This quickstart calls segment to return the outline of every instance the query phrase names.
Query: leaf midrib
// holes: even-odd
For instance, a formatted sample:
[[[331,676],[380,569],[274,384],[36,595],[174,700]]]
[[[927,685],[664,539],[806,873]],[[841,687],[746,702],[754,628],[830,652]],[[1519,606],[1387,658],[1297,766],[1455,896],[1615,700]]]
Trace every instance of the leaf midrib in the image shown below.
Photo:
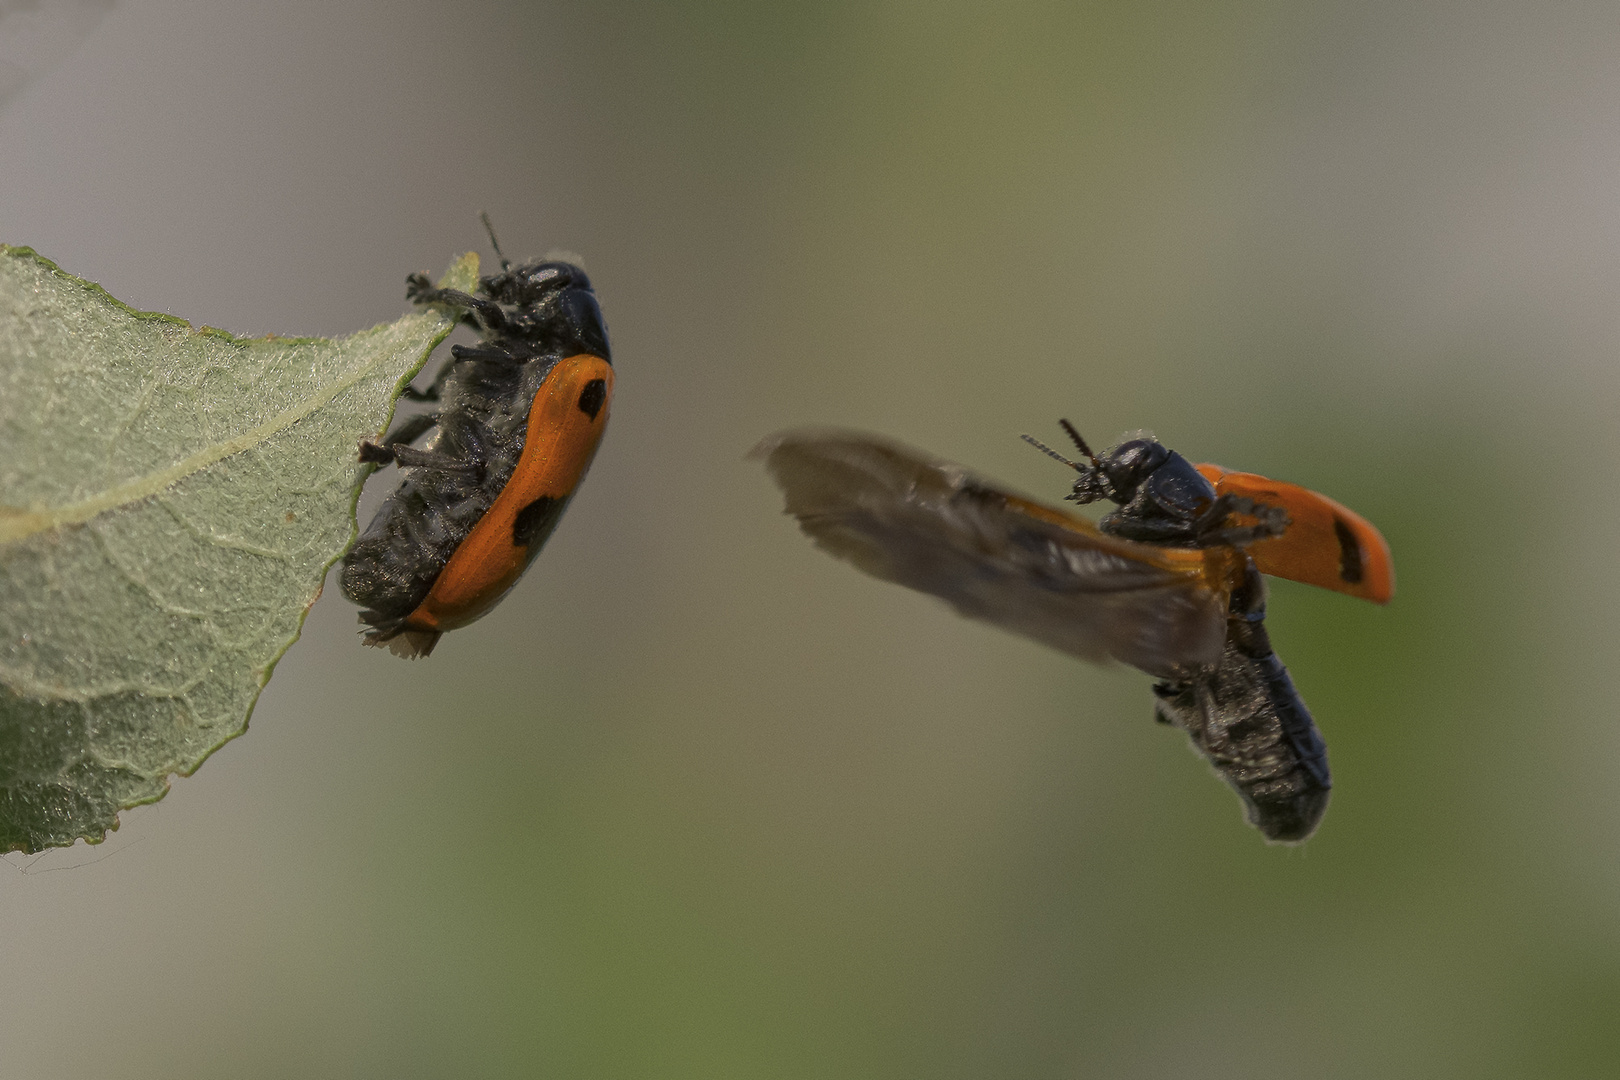
[[[81,524],[107,511],[145,499],[214,464],[260,444],[302,420],[382,366],[393,354],[389,352],[373,354],[374,359],[347,371],[337,379],[262,424],[233,437],[207,446],[168,467],[123,481],[88,499],[55,507],[18,507],[0,504],[0,544],[8,544],[60,526]]]

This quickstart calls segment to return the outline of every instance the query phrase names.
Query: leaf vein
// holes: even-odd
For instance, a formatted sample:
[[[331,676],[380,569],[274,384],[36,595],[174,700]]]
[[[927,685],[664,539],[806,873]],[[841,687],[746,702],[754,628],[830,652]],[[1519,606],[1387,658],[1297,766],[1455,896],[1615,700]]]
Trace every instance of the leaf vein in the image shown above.
[[[0,543],[8,543],[63,525],[81,524],[109,510],[147,498],[216,463],[266,441],[303,420],[373,373],[386,367],[398,349],[373,353],[370,359],[349,370],[264,423],[238,435],[214,443],[169,466],[116,484],[96,496],[56,507],[17,507],[0,505]],[[397,335],[404,340],[406,328],[400,326]],[[435,314],[423,314],[422,318],[444,318]]]

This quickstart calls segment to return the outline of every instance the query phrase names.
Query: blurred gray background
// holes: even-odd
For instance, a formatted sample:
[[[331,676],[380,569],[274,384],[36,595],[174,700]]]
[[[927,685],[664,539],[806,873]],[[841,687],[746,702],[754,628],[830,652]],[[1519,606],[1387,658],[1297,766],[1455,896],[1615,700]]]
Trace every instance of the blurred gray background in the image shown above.
[[[484,245],[476,212],[489,210],[510,253],[580,252],[603,298],[620,377],[612,428],[588,482],[544,556],[500,609],[414,665],[359,646],[354,611],[331,586],[263,696],[248,732],[104,843],[0,864],[0,1077],[1384,1078],[1613,1077],[1620,1069],[1620,729],[1614,705],[1620,285],[1620,9],[1601,3],[586,4],[140,0],[0,4],[0,38],[56,7],[59,61],[9,69],[0,119],[0,240],[29,245],[131,304],[244,333],[342,334],[400,314],[405,276]],[[1054,499],[1066,474],[1016,439],[1065,415],[1100,444],[1142,426],[1189,455],[1322,489],[1380,524],[1394,548],[1400,590],[1388,609],[1282,582],[1272,591],[1271,633],[1328,738],[1338,790],[1320,834],[1304,849],[1267,848],[1179,733],[1154,726],[1146,677],[1074,663],[834,563],[798,536],[747,448],[772,429],[815,420],[882,430]]]

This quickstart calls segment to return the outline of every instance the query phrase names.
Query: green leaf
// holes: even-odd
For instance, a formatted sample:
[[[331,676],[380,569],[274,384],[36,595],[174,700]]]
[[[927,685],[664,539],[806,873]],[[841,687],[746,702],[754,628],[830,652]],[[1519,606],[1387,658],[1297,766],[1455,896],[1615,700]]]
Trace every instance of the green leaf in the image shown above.
[[[102,840],[122,809],[162,798],[171,773],[190,774],[216,749],[244,731],[258,695],[320,592],[325,573],[355,538],[354,504],[368,467],[356,463],[356,443],[385,429],[400,392],[454,325],[451,313],[429,309],[345,338],[241,338],[165,315],[135,311],[27,249],[0,246],[0,852]],[[445,284],[467,290],[476,282],[478,259],[469,253],[452,267]]]

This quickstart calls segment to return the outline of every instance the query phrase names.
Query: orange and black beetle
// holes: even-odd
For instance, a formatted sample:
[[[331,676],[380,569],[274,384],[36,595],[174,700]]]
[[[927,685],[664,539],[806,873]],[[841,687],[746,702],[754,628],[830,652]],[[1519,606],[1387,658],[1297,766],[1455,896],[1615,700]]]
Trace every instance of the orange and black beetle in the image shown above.
[[[381,441],[361,444],[361,461],[401,466],[406,478],[375,516],[343,563],[342,589],[362,609],[360,620],[371,627],[364,640],[410,658],[428,655],[443,632],[467,625],[489,611],[515,583],[545,543],[589,467],[607,423],[614,382],[605,325],[589,280],[581,269],[567,262],[541,261],[514,267],[501,256],[502,273],[481,278],[476,295],[435,287],[421,274],[410,275],[407,296],[417,304],[441,304],[464,312],[463,320],[482,332],[483,341],[471,347],[456,345],[428,391],[405,391],[410,400],[440,402],[439,410],[405,418]]]
[[[1300,842],[1311,835],[1325,811],[1331,787],[1325,744],[1265,633],[1265,574],[1273,574],[1385,603],[1394,591],[1389,548],[1372,524],[1313,491],[1207,465],[1196,465],[1149,437],[1131,438],[1098,457],[1064,421],[1087,462],[1073,462],[1032,439],[1028,440],[1080,473],[1067,499],[1084,504],[1106,499],[1118,505],[1098,523],[1012,494],[955,465],[875,435],[827,429],[799,429],[770,436],[755,449],[786,496],[786,509],[819,547],[872,575],[941,597],[966,616],[990,622],[1086,660],[1120,660],[1155,676],[1156,718],[1186,730],[1195,746],[1243,799],[1248,819],[1272,842]]]

